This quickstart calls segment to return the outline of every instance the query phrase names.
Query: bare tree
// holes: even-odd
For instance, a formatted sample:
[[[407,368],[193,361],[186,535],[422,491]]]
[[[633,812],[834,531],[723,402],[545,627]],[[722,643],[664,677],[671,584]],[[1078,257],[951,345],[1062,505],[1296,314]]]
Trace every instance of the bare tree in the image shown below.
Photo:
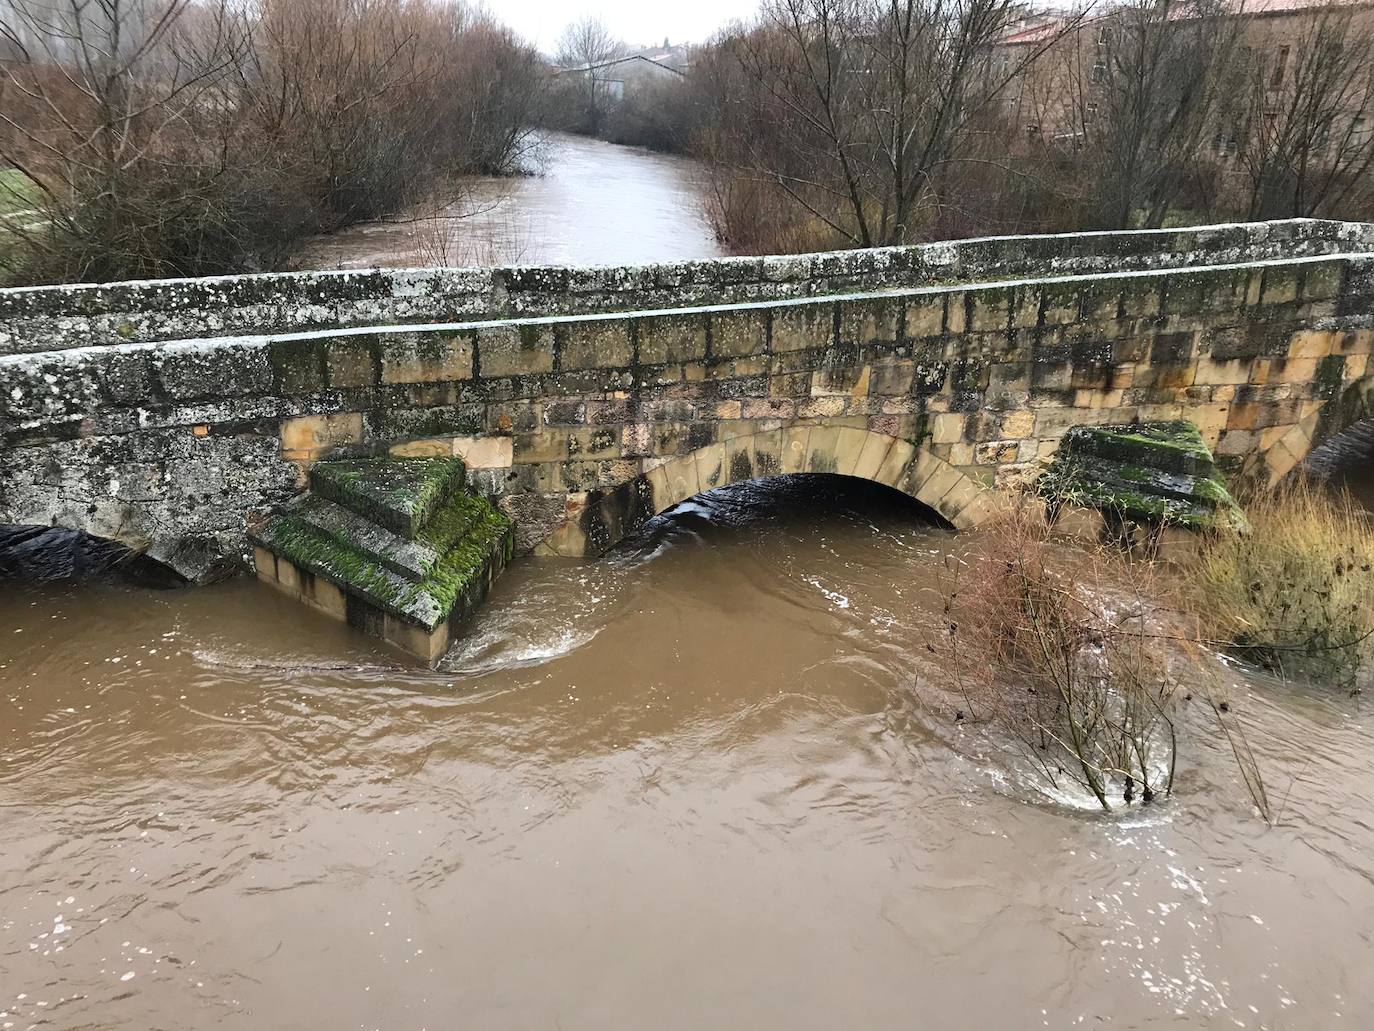
[[[564,71],[564,76],[578,83],[570,91],[581,98],[581,130],[594,134],[598,132],[609,108],[617,98],[610,96],[610,78],[606,66],[627,53],[628,49],[624,43],[615,37],[600,19],[591,15],[568,25],[560,36],[556,50],[556,61]]]
[[[1248,106],[1240,129],[1239,163],[1248,182],[1248,213],[1251,218],[1305,217],[1327,212],[1335,214],[1362,192],[1365,202],[1374,197],[1366,179],[1374,165],[1374,27],[1356,22],[1350,11],[1334,9],[1316,12],[1291,44],[1250,50],[1246,69]]]
[[[165,237],[182,212],[171,210],[150,186],[179,174],[186,196],[224,172],[223,154],[203,153],[204,163],[190,159],[208,112],[224,107],[224,92],[248,50],[249,36],[243,20],[226,0],[10,0],[0,30],[15,57],[0,67],[0,123],[4,128],[2,160],[25,175],[42,193],[42,220],[7,226],[38,262],[73,252],[73,241],[87,241],[75,266],[62,271],[75,278],[102,277],[105,268],[146,252],[153,238]]]
[[[10,216],[0,228],[0,265],[11,279],[32,282],[219,273],[282,267],[307,235],[401,210],[458,175],[507,171],[518,157],[542,94],[543,77],[535,52],[485,15],[438,0],[143,0],[0,0],[0,164],[39,194],[39,212]]]
[[[990,47],[1008,25],[1016,9],[1011,0],[766,0],[758,24],[717,44],[738,63],[738,72],[720,69],[716,137],[708,144],[718,161],[778,191],[840,241],[855,246],[877,246],[908,241],[940,203],[940,183],[949,178],[960,161],[973,158],[966,147],[972,126],[1018,69],[993,73],[986,58]],[[1025,62],[1039,57],[1053,40],[1028,51]]]
[[[1099,224],[1110,228],[1159,227],[1189,181],[1235,91],[1235,73],[1242,23],[1222,6],[1223,0],[1195,0],[1187,6],[1154,0],[1129,0],[1085,30],[1070,79],[1077,106],[1077,120],[1096,174],[1100,207]]]

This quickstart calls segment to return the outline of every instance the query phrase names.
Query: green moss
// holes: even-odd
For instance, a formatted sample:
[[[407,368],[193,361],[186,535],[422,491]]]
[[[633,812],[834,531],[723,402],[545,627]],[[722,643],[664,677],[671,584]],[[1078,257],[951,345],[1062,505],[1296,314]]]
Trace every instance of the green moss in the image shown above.
[[[437,507],[461,485],[464,472],[462,460],[455,458],[383,458],[317,463],[310,471],[311,486],[316,492],[369,518],[398,534],[414,540]]]
[[[253,535],[254,542],[304,570],[357,593],[381,607],[390,608],[397,604],[403,592],[399,578],[366,554],[292,516],[275,517],[260,533]]]
[[[446,619],[454,615],[466,615],[478,602],[485,589],[488,572],[498,558],[504,562],[513,547],[513,526],[510,520],[486,500],[469,496],[478,510],[463,537],[449,548],[430,574],[414,590],[428,593],[439,605]]]
[[[1137,522],[1160,523],[1204,529],[1242,525],[1238,508],[1217,473],[1211,455],[1195,426],[1182,421],[1118,427],[1079,427],[1066,434],[1053,463],[1038,483],[1041,493],[1055,503],[1097,508]]]

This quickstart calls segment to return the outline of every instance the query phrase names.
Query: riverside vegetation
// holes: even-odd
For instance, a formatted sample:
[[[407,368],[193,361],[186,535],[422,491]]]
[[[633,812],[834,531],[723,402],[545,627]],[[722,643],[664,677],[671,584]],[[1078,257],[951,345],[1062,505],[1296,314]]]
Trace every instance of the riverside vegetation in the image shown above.
[[[535,50],[478,8],[435,0],[269,0],[249,6],[221,0],[7,0],[0,11],[0,284],[101,281],[272,270],[289,266],[303,241],[312,235],[405,211],[464,176],[516,172],[538,115],[544,73]]]
[[[1374,662],[1374,522],[1347,496],[1301,481],[1247,505],[1249,528],[1217,530],[1202,538],[1196,554],[1174,568],[1116,545],[1081,548],[1068,560],[1054,544],[1054,528],[1042,504],[1023,501],[989,531],[991,545],[969,564],[952,564],[944,588],[945,638],[927,647],[948,656],[962,703],[955,720],[985,724],[1052,790],[1073,786],[1089,794],[1104,809],[1169,794],[1186,737],[1179,729],[1179,704],[1199,696],[1234,756],[1246,789],[1263,819],[1272,822],[1278,815],[1241,719],[1217,675],[1216,651],[1224,651],[1285,678],[1358,693]]]

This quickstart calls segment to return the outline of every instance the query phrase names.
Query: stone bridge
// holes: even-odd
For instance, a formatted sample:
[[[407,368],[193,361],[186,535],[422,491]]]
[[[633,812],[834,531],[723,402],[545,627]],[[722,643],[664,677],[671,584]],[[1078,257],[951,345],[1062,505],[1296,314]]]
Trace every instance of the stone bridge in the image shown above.
[[[577,556],[598,554],[647,518],[704,489],[781,472],[824,471],[874,479],[911,494],[958,528],[975,524],[995,509],[988,487],[1031,476],[1073,425],[1189,418],[1232,471],[1276,482],[1317,443],[1367,414],[1374,331],[1374,225],[1298,220],[1176,230],[996,238],[881,250],[615,268],[525,268],[288,274],[0,291],[0,523],[59,525],[126,542],[198,579],[242,564],[247,520],[296,494],[317,459],[383,454],[463,456],[470,487],[493,498],[517,525],[517,551]]]

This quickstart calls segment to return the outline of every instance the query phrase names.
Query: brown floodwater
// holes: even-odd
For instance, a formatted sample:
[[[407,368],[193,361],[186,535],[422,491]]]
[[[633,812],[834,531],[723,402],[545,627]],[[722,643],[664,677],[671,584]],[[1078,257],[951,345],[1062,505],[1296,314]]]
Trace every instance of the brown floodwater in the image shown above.
[[[473,179],[460,184],[459,195],[436,212],[412,213],[399,221],[361,224],[317,240],[307,248],[301,266],[312,269],[529,264],[623,265],[719,257],[723,252],[703,216],[701,167],[692,160],[565,134],[550,134],[540,141],[530,159],[530,176]]]
[[[914,503],[852,480],[803,478],[732,488],[687,502],[596,563],[518,562],[436,674],[402,668],[369,640],[248,581],[163,593],[114,585],[0,587],[0,1028],[1007,1028],[1368,1028],[1374,1020],[1374,728],[1356,700],[1322,689],[1285,687],[1233,665],[1234,697],[1283,815],[1272,829],[1254,815],[1229,754],[1190,704],[1182,712],[1183,756],[1173,797],[1104,816],[1073,795],[1050,796],[983,752],[950,713],[947,679],[925,646],[938,632],[945,556],[979,544],[924,523]]]

